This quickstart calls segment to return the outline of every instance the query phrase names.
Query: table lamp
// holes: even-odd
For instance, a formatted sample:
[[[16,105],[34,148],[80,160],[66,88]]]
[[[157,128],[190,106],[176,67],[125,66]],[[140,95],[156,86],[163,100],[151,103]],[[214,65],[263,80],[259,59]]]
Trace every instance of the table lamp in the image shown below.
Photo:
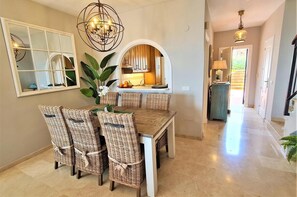
[[[222,69],[227,69],[227,65],[226,60],[217,60],[219,61],[214,61],[213,66],[212,64],[212,69],[218,70],[216,72],[216,77],[217,81],[222,81],[223,77],[223,73]]]

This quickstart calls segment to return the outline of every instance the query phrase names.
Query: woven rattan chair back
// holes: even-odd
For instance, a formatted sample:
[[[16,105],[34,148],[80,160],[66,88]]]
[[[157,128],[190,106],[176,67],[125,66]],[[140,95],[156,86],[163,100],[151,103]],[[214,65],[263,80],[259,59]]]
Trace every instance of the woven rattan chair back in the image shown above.
[[[75,152],[76,162],[76,167],[78,171],[77,178],[80,178],[81,171],[97,175],[99,176],[98,183],[100,185],[102,185],[102,175],[104,171],[108,166],[108,162],[106,146],[101,144],[100,139],[99,132],[98,128],[94,129],[93,125],[94,117],[89,110],[66,109],[62,109],[66,122],[70,131],[72,135]]]
[[[170,99],[170,95],[168,94],[148,94],[147,96],[146,103],[146,107],[147,109],[162,110],[169,110]],[[156,141],[156,151],[157,159],[156,157],[157,163],[157,168],[160,168],[160,149],[165,146],[166,147],[166,151],[168,152],[168,148],[167,129]]]
[[[146,100],[146,108],[149,109],[163,110],[167,110],[169,109],[170,95],[168,94],[148,94]]]
[[[73,143],[71,134],[67,127],[61,110],[62,110],[62,106],[51,106],[39,105],[39,109],[46,123],[51,137],[51,141],[53,145],[54,151],[55,169],[59,168],[58,167],[58,162],[64,164],[68,166],[71,166],[71,175],[74,175],[74,172],[75,160]]]
[[[101,97],[100,100],[100,104],[107,104],[117,106],[118,104],[118,99],[119,93],[117,92],[108,92],[106,95]]]
[[[137,194],[140,195],[140,186],[144,179],[144,163],[143,156],[141,152],[139,135],[136,129],[135,125],[134,116],[133,114],[125,113],[120,114],[104,112],[98,112],[98,117],[102,130],[104,134],[108,151],[109,163],[109,178],[111,181],[111,190],[113,190],[113,181],[122,184],[135,188],[139,189]]]
[[[140,93],[122,93],[121,98],[122,96],[122,106],[126,107],[141,108],[142,100],[142,94]]]

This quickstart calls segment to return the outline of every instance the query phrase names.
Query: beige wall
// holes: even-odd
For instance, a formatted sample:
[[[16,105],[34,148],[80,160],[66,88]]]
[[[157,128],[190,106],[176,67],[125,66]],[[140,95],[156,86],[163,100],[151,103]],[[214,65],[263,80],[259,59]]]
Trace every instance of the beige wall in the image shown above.
[[[163,47],[168,54],[171,61],[173,73],[173,94],[170,107],[178,112],[176,120],[176,134],[198,137],[202,136],[203,87],[204,78],[204,16],[205,0],[172,0],[165,3],[156,4],[121,14],[121,18],[125,27],[125,33],[124,38],[121,44],[116,50],[118,52],[129,43],[138,39],[148,39],[154,41]],[[17,98],[15,91],[9,64],[8,57],[6,53],[3,36],[1,30],[0,37],[0,51],[1,67],[0,78],[1,82],[0,97],[1,114],[0,121],[0,168],[20,158],[49,145],[50,145],[50,138],[43,120],[37,108],[38,104],[61,105],[72,107],[77,107],[93,103],[92,100],[85,99],[80,93],[78,89],[74,90],[33,96],[21,98]],[[101,54],[90,51],[80,39],[76,32],[76,16],[71,16],[43,6],[39,5],[27,0],[0,0],[0,16],[51,28],[74,33],[76,45],[78,62],[83,59],[83,53],[87,52],[100,57]],[[189,87],[189,91],[183,89],[183,87]],[[25,13],[24,10],[31,10]]]
[[[275,85],[275,89],[273,101],[272,113],[271,115],[272,119],[279,119],[283,117],[284,108],[286,99],[289,80],[292,64],[292,60],[294,48],[291,44],[292,40],[296,37],[296,22],[292,19],[296,19],[296,0],[286,0],[282,29],[280,44],[280,50],[277,67]]]
[[[260,48],[259,52],[260,52],[259,58],[256,89],[255,106],[255,107],[257,111],[259,107],[260,95],[261,69],[263,67],[261,67],[264,63],[264,45],[266,40],[272,37],[274,37],[274,43],[273,48],[272,59],[269,82],[270,81],[268,88],[269,88],[268,92],[267,101],[267,109],[266,113],[267,115],[267,119],[270,120],[271,118],[273,100],[276,75],[277,66],[278,60],[281,35],[283,15],[284,13],[284,4],[282,4],[270,17],[264,24],[262,27],[261,32]]]
[[[244,43],[236,44],[234,43],[234,39],[233,37],[236,30],[227,31],[221,32],[215,32],[214,35],[214,60],[218,60],[219,58],[219,48],[222,47],[232,47],[237,46],[252,45],[252,53],[251,70],[249,88],[249,93],[248,104],[246,104],[250,107],[254,107],[254,101],[256,89],[255,90],[256,82],[256,76],[258,64],[259,46],[261,32],[261,28],[259,27],[253,27],[251,28],[246,28],[247,33],[248,32],[246,41]]]
[[[172,66],[173,94],[170,108],[177,111],[176,124],[176,134],[190,136],[201,138],[202,134],[203,93],[204,63],[204,12],[205,0],[174,0],[148,6],[120,14],[122,20],[125,27],[125,33],[123,41],[116,51],[120,51],[132,41],[140,39],[146,39],[154,41],[164,48],[170,59]],[[183,87],[189,87],[189,91],[183,89]]]
[[[1,61],[0,82],[0,163],[1,168],[25,156],[45,147],[50,145],[50,137],[48,131],[39,111],[37,106],[40,104],[55,105],[62,105],[70,107],[77,107],[90,104],[92,100],[87,100],[80,94],[79,89],[71,90],[40,95],[17,98],[15,90],[11,71],[2,31],[2,27],[0,27],[0,57]],[[26,0],[0,0],[0,16],[28,23],[68,32],[75,34],[75,39],[78,61],[83,60],[83,52],[93,53],[80,40],[76,32],[76,18],[72,16],[53,10]]]

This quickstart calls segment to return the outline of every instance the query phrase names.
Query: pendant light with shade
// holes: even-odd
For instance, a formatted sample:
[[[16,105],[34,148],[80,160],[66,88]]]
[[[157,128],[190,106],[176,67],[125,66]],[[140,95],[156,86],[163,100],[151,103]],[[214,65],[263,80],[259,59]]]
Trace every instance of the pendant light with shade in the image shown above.
[[[246,37],[247,35],[247,31],[243,29],[242,17],[244,13],[244,10],[240,10],[239,12],[238,10],[238,13],[240,17],[240,21],[238,29],[238,31],[236,31],[234,35],[235,43],[241,43],[245,42]]]

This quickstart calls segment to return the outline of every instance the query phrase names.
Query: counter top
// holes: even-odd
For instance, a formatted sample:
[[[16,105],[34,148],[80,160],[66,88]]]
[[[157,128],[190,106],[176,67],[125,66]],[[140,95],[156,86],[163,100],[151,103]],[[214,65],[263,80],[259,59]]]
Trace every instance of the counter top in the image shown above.
[[[117,87],[117,91],[120,92],[155,92],[159,93],[162,92],[169,92],[169,88],[159,88],[161,89],[156,88],[152,88],[152,85],[146,85],[144,86],[134,86],[131,88],[121,88]]]

